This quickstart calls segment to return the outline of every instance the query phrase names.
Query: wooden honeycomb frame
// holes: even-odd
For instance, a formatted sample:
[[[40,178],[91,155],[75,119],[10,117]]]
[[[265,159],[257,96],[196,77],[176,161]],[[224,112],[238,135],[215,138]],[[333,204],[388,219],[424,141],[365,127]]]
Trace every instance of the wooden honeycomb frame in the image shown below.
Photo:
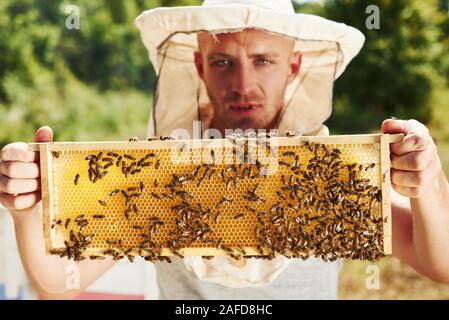
[[[70,218],[72,225],[75,217],[81,214],[89,215],[102,213],[107,216],[107,210],[96,203],[96,208],[92,208],[98,199],[85,198],[82,202],[75,202],[76,207],[86,205],[92,212],[86,209],[76,212],[61,212],[58,203],[63,207],[64,200],[58,197],[72,193],[77,187],[81,194],[95,189],[102,191],[105,199],[109,199],[105,194],[110,192],[102,181],[107,181],[108,175],[95,185],[84,181],[88,178],[81,176],[82,186],[78,185],[74,186],[73,180],[76,173],[85,174],[80,172],[80,159],[76,171],[68,172],[64,166],[58,171],[58,163],[63,163],[66,156],[84,157],[93,152],[125,152],[129,154],[140,155],[150,152],[159,153],[185,149],[192,154],[201,152],[204,159],[204,149],[208,155],[210,148],[216,149],[217,144],[227,145],[232,144],[228,139],[220,140],[201,139],[203,140],[175,140],[131,142],[71,142],[33,143],[29,145],[31,151],[40,151],[41,180],[43,207],[43,224],[46,249],[48,254],[64,248],[63,240],[68,238],[68,231],[61,226],[52,229],[51,224],[60,218],[63,225],[66,218]],[[365,152],[370,154],[369,159],[364,165],[372,162],[376,164],[374,177],[375,183],[382,193],[382,198],[380,206],[382,217],[383,254],[392,254],[391,237],[390,169],[389,144],[400,141],[403,135],[379,135],[362,135],[290,137],[277,137],[277,144],[279,148],[279,155],[286,150],[300,150],[306,141],[313,144],[323,144],[331,148],[355,149],[354,153],[342,151],[348,162],[358,160],[357,156]],[[241,225],[246,223],[246,227],[236,227],[235,232],[230,234],[220,234],[223,242],[234,248],[241,243],[235,242],[236,238],[244,239],[253,229],[255,218],[246,216],[241,220],[229,219],[236,211],[227,214],[227,225],[230,231],[237,224]],[[183,255],[205,256],[226,255],[225,251],[214,246],[201,244],[181,249]],[[161,179],[165,174],[166,178],[172,175],[174,168],[183,168],[183,172],[190,172],[198,164],[180,165],[171,164],[171,171],[164,170],[158,172],[154,170],[146,175],[152,179],[145,181],[146,189],[150,189],[154,178]],[[85,255],[103,256],[104,250],[109,248],[107,244],[101,245],[97,242],[85,251]],[[203,191],[201,200],[208,200],[215,193],[229,189],[222,185],[211,189],[211,193]],[[254,246],[243,246],[247,256],[257,256],[263,253]],[[110,220],[108,226],[114,221],[116,230],[125,229],[126,219],[119,221],[118,217],[114,220]],[[147,210],[139,213],[140,219],[148,220],[149,216],[155,215]],[[163,256],[173,255],[172,251],[165,246],[159,254]],[[95,223],[100,224],[100,222],[91,220],[87,229],[91,228],[95,229]],[[164,229],[159,240],[163,240],[163,233],[167,239],[168,229]],[[111,235],[103,234],[98,241],[103,241]],[[165,215],[169,216],[175,213],[169,213],[169,207],[165,206],[166,210]],[[131,234],[130,239],[138,237],[138,231]],[[73,186],[69,191],[63,189],[64,185]],[[146,197],[146,201],[153,203],[157,200]],[[268,180],[280,176],[279,172],[273,176],[269,176]],[[257,178],[263,187],[265,178]],[[114,214],[117,215],[121,212],[116,205]],[[128,255],[139,255],[134,250]],[[136,246],[132,242],[126,243],[131,247]],[[241,182],[245,187],[245,180]],[[122,183],[121,189],[125,188]],[[214,182],[208,181],[205,184]],[[217,240],[218,235],[213,239]]]

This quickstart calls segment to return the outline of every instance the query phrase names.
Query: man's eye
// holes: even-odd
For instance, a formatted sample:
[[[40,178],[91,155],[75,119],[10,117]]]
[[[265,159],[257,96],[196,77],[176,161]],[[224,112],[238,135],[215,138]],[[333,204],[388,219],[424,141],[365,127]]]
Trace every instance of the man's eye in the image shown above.
[[[266,59],[258,59],[257,62],[258,65],[267,65],[271,63],[272,62]]]
[[[230,65],[230,64],[229,60],[218,60],[214,62],[213,61],[213,65],[219,67],[225,67]]]

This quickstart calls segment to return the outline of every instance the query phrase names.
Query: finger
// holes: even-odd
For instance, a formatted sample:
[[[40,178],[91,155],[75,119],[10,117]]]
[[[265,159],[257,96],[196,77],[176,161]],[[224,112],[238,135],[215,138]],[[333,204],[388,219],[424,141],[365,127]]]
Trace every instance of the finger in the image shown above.
[[[7,209],[20,211],[34,206],[41,200],[41,191],[34,192],[20,195],[16,196],[4,193],[0,193],[0,201]]]
[[[393,184],[392,183],[392,187],[400,194],[409,198],[418,198],[422,196],[423,192],[423,188],[419,187],[408,187],[400,186]]]
[[[53,141],[53,132],[51,128],[47,126],[45,126],[38,129],[35,134],[34,141],[37,142],[49,142]]]
[[[0,174],[0,193],[6,193],[14,195],[15,194],[21,194],[28,193],[40,190],[40,179],[12,179]]]
[[[391,144],[390,149],[394,154],[399,155],[403,155],[412,152],[425,150],[429,145],[431,139],[428,133],[412,133],[405,136],[402,142]]]
[[[400,155],[415,151],[420,151],[425,150],[428,146],[431,140],[428,129],[421,123],[415,120],[398,120],[388,119],[383,122],[382,127],[382,131],[385,133],[404,133],[405,135],[404,140],[398,143],[391,144],[390,148],[392,153]]]
[[[433,159],[433,156],[431,150],[427,149],[423,151],[411,152],[404,155],[400,156],[393,154],[392,153],[391,158],[392,164],[394,169],[406,171],[420,171],[425,169],[430,163]]]
[[[29,151],[26,143],[20,142],[10,144],[6,145],[0,152],[0,159],[3,161],[15,161],[30,162],[34,162],[38,160],[38,152]]]
[[[391,134],[404,133],[404,120],[388,119],[386,120],[384,120],[382,124],[382,132],[385,134]]]
[[[415,171],[404,171],[393,169],[391,171],[391,182],[397,186],[408,187],[415,187],[422,186],[428,183],[430,176],[426,170],[414,172]]]
[[[0,173],[10,178],[21,179],[31,179],[40,177],[39,165],[35,163],[28,163],[24,162],[10,161],[5,162],[1,161],[0,164]]]

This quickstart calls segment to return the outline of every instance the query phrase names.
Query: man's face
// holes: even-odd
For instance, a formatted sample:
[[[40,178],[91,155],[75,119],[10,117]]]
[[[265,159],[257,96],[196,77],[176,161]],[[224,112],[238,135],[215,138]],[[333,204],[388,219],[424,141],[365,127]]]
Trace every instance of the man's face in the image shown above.
[[[214,118],[212,123],[218,129],[270,129],[275,125],[279,112],[283,106],[286,87],[292,81],[299,71],[301,57],[299,52],[293,53],[294,42],[284,37],[270,34],[258,30],[248,29],[241,32],[216,35],[216,39],[208,33],[202,33],[198,35],[199,51],[195,53],[195,61],[199,75],[205,83],[211,103],[214,109]]]

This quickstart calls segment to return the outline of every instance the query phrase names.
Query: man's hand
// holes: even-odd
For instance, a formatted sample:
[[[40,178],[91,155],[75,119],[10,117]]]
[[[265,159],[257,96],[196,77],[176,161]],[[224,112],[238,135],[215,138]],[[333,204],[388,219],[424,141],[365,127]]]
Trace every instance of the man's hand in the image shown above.
[[[390,147],[393,168],[391,172],[391,182],[394,189],[399,193],[410,198],[418,198],[422,196],[427,187],[442,170],[442,168],[435,144],[427,128],[421,123],[415,120],[398,120],[388,119],[383,122],[382,127],[383,133],[396,134],[402,132],[405,136],[402,142],[393,144]]]
[[[28,150],[27,144],[20,142],[16,142],[5,146],[0,153],[0,203],[7,208],[13,215],[34,207],[38,204],[41,199],[40,176],[39,158],[37,152],[33,152]],[[34,142],[50,142],[53,138],[52,130],[48,127],[43,127],[36,131]]]

